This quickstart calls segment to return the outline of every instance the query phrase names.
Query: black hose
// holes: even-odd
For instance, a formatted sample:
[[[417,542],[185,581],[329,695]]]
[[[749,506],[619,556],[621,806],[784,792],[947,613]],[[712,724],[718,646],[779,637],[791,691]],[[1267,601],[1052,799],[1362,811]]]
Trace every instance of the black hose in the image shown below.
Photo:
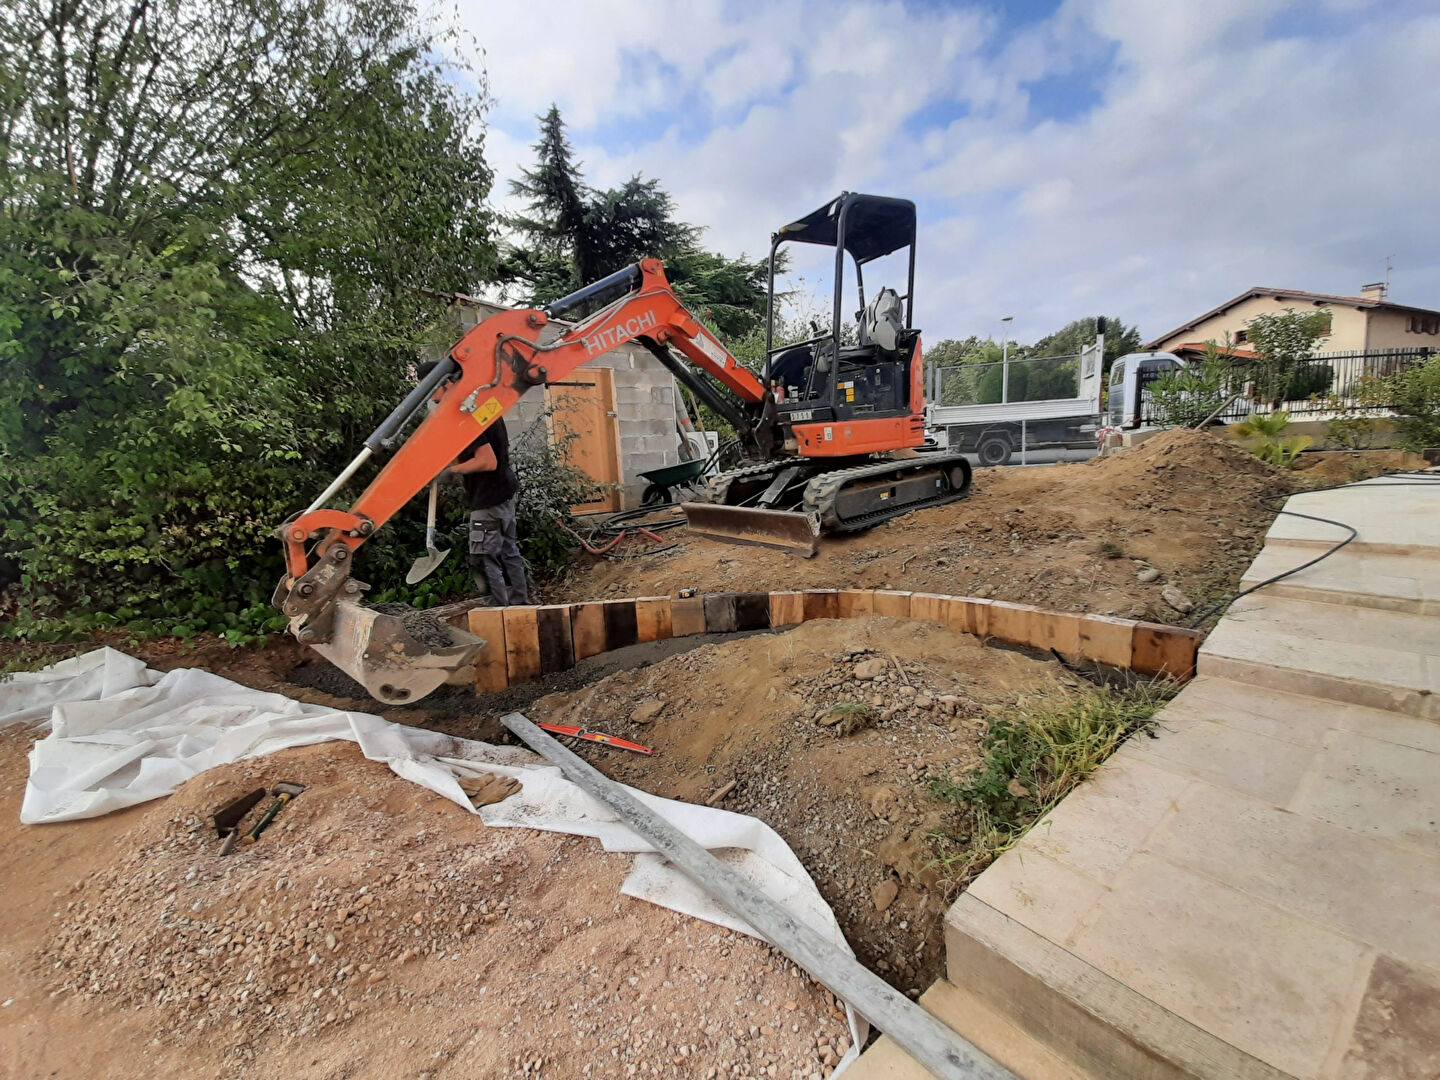
[[[1319,555],[1303,563],[1255,584],[1216,604],[1212,605],[1190,620],[1187,625],[1192,628],[1199,626],[1212,615],[1232,605],[1240,599],[1322,562],[1358,538],[1359,532],[1348,523],[1285,509],[1284,505],[1291,497],[1363,485],[1371,487],[1433,486],[1440,483],[1440,474],[1403,471],[1379,476],[1371,479],[1387,479],[1401,477],[1413,478],[1393,483],[1372,483],[1368,481],[1352,481],[1301,491],[1262,500],[1262,506],[1276,509],[1278,515],[1285,515],[1334,526],[1348,532],[1347,536]]]

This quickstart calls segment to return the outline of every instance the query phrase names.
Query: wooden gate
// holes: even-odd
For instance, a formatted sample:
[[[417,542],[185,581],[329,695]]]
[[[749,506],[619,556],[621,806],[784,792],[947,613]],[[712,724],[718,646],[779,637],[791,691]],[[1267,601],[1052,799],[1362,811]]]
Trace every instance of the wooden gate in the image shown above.
[[[585,473],[606,488],[596,500],[571,507],[575,513],[613,512],[621,508],[619,441],[613,372],[604,368],[580,368],[573,372],[566,383],[547,386],[546,399],[551,412],[551,435],[567,462]]]

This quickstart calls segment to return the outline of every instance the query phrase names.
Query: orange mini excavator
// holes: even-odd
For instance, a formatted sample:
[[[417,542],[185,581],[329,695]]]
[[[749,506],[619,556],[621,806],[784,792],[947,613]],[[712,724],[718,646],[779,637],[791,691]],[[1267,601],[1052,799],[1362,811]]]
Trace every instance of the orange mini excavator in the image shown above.
[[[482,643],[457,630],[449,644],[434,645],[433,625],[419,636],[403,616],[383,614],[357,602],[366,586],[348,576],[352,553],[530,388],[564,381],[576,367],[626,341],[636,341],[735,428],[747,464],[710,479],[705,502],[684,504],[691,528],[730,540],[780,544],[813,554],[819,533],[863,529],[908,511],[960,499],[970,487],[970,465],[959,455],[924,452],[921,335],[912,326],[916,225],[915,204],[901,199],[846,193],[776,232],[771,245],[766,365],[759,376],[739,363],[672,292],[658,259],[644,260],[540,309],[503,311],[474,326],[367,439],[360,454],[312,504],[278,528],[286,551],[286,574],[277,587],[274,603],[290,618],[291,633],[359,681],[375,697],[389,704],[418,701],[469,661]],[[775,347],[775,257],[786,243],[821,245],[835,249],[833,321],[828,333]],[[865,264],[908,248],[906,292],[881,287],[867,303],[863,275]],[[371,456],[398,443],[398,448],[348,511],[326,505]],[[861,302],[856,344],[846,344],[840,314],[848,253]],[[402,432],[433,397],[437,403],[406,438]],[[545,332],[550,322],[568,317],[579,321]]]

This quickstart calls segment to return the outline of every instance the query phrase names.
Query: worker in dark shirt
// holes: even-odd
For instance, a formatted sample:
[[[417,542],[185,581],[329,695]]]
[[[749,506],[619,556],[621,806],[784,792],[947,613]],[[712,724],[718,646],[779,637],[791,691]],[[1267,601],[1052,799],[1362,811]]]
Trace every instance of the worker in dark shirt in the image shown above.
[[[511,465],[508,435],[503,421],[497,419],[446,468],[446,474],[461,476],[464,484],[470,513],[469,536],[469,564],[480,592],[489,592],[489,607],[529,604],[525,565],[518,547],[516,524],[517,477]]]

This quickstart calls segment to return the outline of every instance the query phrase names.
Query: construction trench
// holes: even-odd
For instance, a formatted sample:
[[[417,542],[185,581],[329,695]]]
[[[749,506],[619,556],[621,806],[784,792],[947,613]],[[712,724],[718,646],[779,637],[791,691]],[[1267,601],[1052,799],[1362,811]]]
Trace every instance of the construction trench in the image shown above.
[[[752,815],[775,829],[804,864],[860,961],[903,995],[918,996],[944,967],[940,920],[958,888],[935,863],[954,808],[932,796],[929,783],[973,769],[989,719],[1019,705],[1082,693],[1099,671],[1188,674],[1199,635],[1156,623],[1164,581],[1137,580],[1151,566],[1194,593],[1247,563],[1270,515],[1255,502],[1275,489],[1276,474],[1209,438],[1178,433],[1107,462],[983,475],[971,500],[835,544],[806,561],[692,540],[657,558],[596,561],[555,587],[538,608],[453,613],[491,642],[473,674],[481,689],[449,686],[416,705],[379,710],[333,669],[290,645],[254,653],[138,651],[155,668],[204,666],[255,688],[466,738],[506,743],[499,717],[518,710],[536,721],[593,728],[653,748],[650,757],[588,743],[575,750],[609,777],[649,793]],[[5,1059],[32,1072],[109,1074],[356,1076],[828,1075],[850,1044],[837,1000],[777,950],[742,935],[616,894],[628,859],[555,833],[494,829],[341,743],[323,743],[218,767],[181,785],[172,797],[88,821],[20,830],[9,849],[0,886],[14,921],[3,948],[26,1019],[3,1029]],[[229,796],[285,779],[306,788],[251,849],[220,862],[206,817]],[[3,728],[3,796],[17,813],[31,733]],[[115,1061],[106,1047],[143,1047],[149,1060]],[[1184,516],[1184,545],[1164,522]]]

